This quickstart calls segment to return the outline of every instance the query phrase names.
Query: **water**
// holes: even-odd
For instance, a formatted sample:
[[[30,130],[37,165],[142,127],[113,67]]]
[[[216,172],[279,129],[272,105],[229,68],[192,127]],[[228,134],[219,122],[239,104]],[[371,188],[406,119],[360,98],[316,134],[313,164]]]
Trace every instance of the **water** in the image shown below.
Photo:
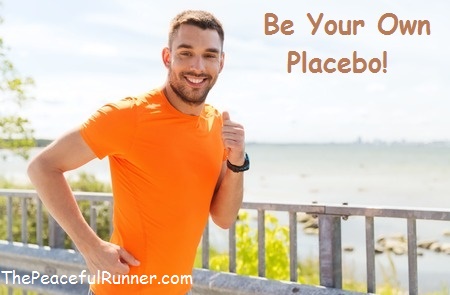
[[[450,207],[450,147],[435,145],[374,145],[352,144],[350,145],[283,145],[279,146],[263,145],[249,145],[248,149],[252,157],[252,169],[246,176],[246,196],[248,200],[288,202],[293,203],[309,203],[313,201],[328,203],[338,203],[347,202],[352,204],[396,206],[440,207]]]
[[[339,204],[345,202],[351,205],[387,206],[400,206],[430,208],[450,208],[450,146],[442,144],[417,145],[397,144],[390,145],[346,144],[336,145],[328,144],[275,145],[248,144],[247,149],[251,162],[251,168],[245,175],[245,201],[281,203],[309,203],[316,201],[320,203]],[[426,250],[423,256],[419,257],[419,282],[421,291],[437,290],[442,288],[443,283],[450,287],[449,271],[450,255],[438,254]],[[343,237],[343,245],[356,247],[354,252],[344,254],[345,265],[353,266],[355,275],[364,279],[365,270],[358,269],[365,264],[365,235],[363,222],[353,217],[342,223]],[[443,235],[444,231],[450,231],[450,222],[438,222],[418,221],[418,239],[434,239],[450,244],[450,238]],[[389,267],[389,259],[384,255],[376,257],[377,269],[386,269],[388,277],[395,274],[406,289],[407,256],[392,256],[396,268]],[[0,170],[7,179],[20,182],[28,182],[25,174],[26,162],[15,157],[9,157],[6,162],[0,162]],[[406,234],[406,222],[389,219],[376,219],[376,237],[393,234]],[[96,175],[98,180],[109,182],[108,162],[96,160],[77,170],[67,173],[68,177],[75,177],[81,170]],[[299,235],[299,254],[301,258],[317,254],[317,236]],[[212,237],[212,245],[220,249],[226,249],[225,231],[215,230]],[[379,270],[377,278],[382,279],[386,274]],[[34,149],[31,154],[37,153],[39,149]],[[287,219],[281,216],[283,222]]]
[[[248,144],[247,148],[251,161],[251,168],[245,175],[245,200],[263,202],[304,203],[318,202],[339,204],[345,202],[352,204],[370,205],[450,208],[450,145],[368,145],[362,144],[334,145],[330,144],[276,145]],[[10,156],[4,161],[0,161],[0,175],[14,182],[29,182],[25,172],[27,162],[17,157]],[[81,171],[93,174],[101,181],[109,182],[108,160],[95,160],[80,169],[66,173],[70,177],[74,177]],[[41,149],[37,148],[31,151],[32,156]],[[0,156],[6,152],[0,152]]]

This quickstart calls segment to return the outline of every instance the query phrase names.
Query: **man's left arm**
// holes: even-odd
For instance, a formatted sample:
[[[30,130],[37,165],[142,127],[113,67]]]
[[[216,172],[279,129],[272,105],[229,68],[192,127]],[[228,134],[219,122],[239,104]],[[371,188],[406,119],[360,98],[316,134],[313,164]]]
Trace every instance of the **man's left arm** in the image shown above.
[[[218,182],[217,188],[210,207],[210,213],[213,220],[217,225],[225,229],[229,228],[235,221],[243,200],[243,185],[244,181],[243,172],[235,172],[227,167],[226,160],[223,165],[221,175]],[[223,123],[222,136],[224,145],[228,152],[228,162],[235,166],[242,166],[246,162],[245,151],[245,134],[243,126],[230,120],[229,112],[223,112]]]

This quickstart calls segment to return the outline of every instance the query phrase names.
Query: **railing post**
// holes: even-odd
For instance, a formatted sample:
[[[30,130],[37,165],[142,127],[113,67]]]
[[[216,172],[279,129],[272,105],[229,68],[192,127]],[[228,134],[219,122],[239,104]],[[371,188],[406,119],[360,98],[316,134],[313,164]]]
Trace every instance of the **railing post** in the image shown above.
[[[237,253],[236,246],[236,222],[234,222],[230,228],[229,231],[229,272],[234,273],[236,273],[236,251]]]
[[[320,274],[320,284],[325,287],[342,289],[342,269],[341,236],[341,223],[340,216],[328,215],[319,215],[319,252]]]
[[[55,248],[64,248],[65,233],[64,231],[54,218],[49,215],[49,246]]]
[[[6,207],[7,215],[7,240],[10,242],[14,241],[13,240],[13,231],[12,233],[13,226],[12,209],[13,201],[11,196],[10,196],[8,197],[7,198],[7,209]]]
[[[266,269],[265,257],[266,253],[265,244],[265,210],[258,210],[257,219],[258,241],[258,276],[261,277],[265,277],[266,273]]]
[[[97,232],[97,209],[93,201],[91,201],[89,202],[90,210],[90,227],[94,230],[92,231]]]
[[[290,260],[290,281],[295,282],[299,281],[298,280],[297,261],[297,212],[289,212],[289,244],[290,254],[289,253]]]
[[[417,251],[417,230],[416,219],[412,218],[407,219],[408,249],[408,260],[409,282],[409,294],[414,295],[418,295],[418,274]]]
[[[28,213],[27,211],[28,207],[27,203],[28,203],[26,198],[22,198],[21,201],[21,239],[22,243],[27,244],[28,242],[28,226],[27,228]]]
[[[367,293],[376,293],[376,282],[375,259],[375,245],[374,222],[374,217],[365,217],[366,237],[366,261],[367,283]]]
[[[209,269],[209,244],[209,220],[208,220],[204,229],[203,235],[202,238],[202,268],[207,269]]]
[[[37,243],[39,246],[43,246],[43,226],[42,222],[43,218],[42,209],[42,203],[40,199],[38,197],[36,200],[36,239]]]

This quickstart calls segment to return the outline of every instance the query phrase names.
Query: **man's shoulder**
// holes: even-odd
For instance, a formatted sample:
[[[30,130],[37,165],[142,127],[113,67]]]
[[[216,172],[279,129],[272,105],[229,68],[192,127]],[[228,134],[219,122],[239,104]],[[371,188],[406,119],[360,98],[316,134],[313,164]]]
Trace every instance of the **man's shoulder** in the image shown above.
[[[128,96],[117,101],[112,102],[106,105],[113,109],[120,110],[129,110],[133,109],[146,108],[150,104],[157,103],[160,99],[162,95],[158,89],[155,89],[148,92],[137,95],[132,96]]]

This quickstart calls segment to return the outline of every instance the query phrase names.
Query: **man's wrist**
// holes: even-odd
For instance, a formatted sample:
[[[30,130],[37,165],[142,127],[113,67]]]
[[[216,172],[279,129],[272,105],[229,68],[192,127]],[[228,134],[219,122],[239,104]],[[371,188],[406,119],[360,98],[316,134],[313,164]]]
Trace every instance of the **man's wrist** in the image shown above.
[[[99,248],[102,242],[102,239],[98,237],[98,235],[90,228],[88,228],[81,238],[74,238],[73,241],[76,247],[81,253],[85,253],[89,252],[93,249]]]
[[[231,160],[227,159],[227,168],[236,173],[243,172],[249,170],[250,166],[250,163],[249,158],[247,153],[245,153],[244,156],[244,160],[242,164],[240,165],[236,165],[229,161]]]

